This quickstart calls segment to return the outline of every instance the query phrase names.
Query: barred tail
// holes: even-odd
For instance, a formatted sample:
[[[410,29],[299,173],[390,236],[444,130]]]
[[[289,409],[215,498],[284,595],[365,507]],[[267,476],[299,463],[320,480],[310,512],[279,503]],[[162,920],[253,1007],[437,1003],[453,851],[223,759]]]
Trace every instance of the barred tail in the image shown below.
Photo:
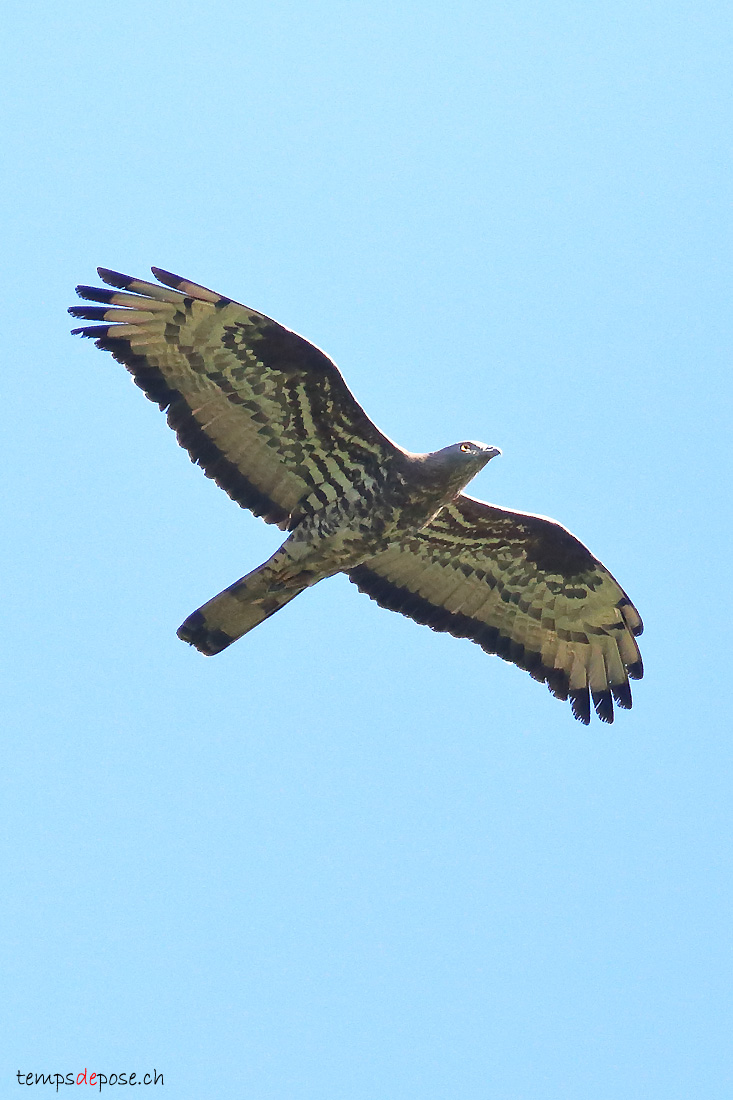
[[[255,571],[223,591],[189,615],[177,631],[178,637],[206,655],[213,655],[221,651],[269,617],[294,598],[307,586],[290,587],[264,592],[255,579],[259,571]]]

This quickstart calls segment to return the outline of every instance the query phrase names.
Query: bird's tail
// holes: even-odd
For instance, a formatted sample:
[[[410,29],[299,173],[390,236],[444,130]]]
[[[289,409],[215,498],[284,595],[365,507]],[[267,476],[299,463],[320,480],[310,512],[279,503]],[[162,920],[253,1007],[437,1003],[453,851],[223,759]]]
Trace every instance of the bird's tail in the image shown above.
[[[189,615],[177,631],[178,637],[192,645],[204,655],[213,655],[221,651],[269,617],[294,598],[309,585],[293,581],[285,585],[268,583],[268,562],[233,584]]]

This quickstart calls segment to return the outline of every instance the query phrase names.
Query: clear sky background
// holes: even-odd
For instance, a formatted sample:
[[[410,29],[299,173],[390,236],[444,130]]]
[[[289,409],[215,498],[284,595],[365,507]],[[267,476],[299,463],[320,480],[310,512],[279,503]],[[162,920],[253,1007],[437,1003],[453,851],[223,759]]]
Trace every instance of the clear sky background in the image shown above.
[[[676,1100],[733,1096],[731,1037],[730,278],[731,6],[715,0],[366,2],[14,3],[4,12],[2,277],[3,663],[0,1095],[16,1096],[21,1072],[162,1072],[170,1100]],[[341,577],[317,586],[218,658],[206,660],[174,636],[187,613],[274,551],[280,533],[239,509],[189,462],[160,415],[110,357],[68,335],[74,284],[94,282],[98,263],[142,277],[158,264],[263,310],[325,348],[375,422],[407,448],[426,451],[471,436],[503,448],[471,487],[476,496],[562,520],[611,568],[643,613],[646,677],[614,726],[583,726],[525,672],[380,609]]]

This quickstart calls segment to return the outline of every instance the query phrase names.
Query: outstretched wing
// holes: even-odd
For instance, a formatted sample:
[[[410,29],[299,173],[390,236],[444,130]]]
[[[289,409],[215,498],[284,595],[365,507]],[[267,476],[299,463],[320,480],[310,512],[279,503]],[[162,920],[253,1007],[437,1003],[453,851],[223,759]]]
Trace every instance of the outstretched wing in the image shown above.
[[[642,678],[643,666],[635,638],[643,629],[640,615],[607,569],[568,530],[546,518],[507,511],[461,494],[421,531],[409,534],[349,573],[351,581],[380,604],[437,630],[468,638],[529,672],[559,698],[570,699],[575,717],[587,724],[590,720],[590,698],[601,720],[613,722],[613,701],[626,710],[632,705],[629,678]]]
[[[74,317],[106,323],[72,330],[91,339],[125,365],[147,396],[167,412],[168,422],[196,464],[242,506],[283,527],[293,526],[299,518],[368,478],[379,480],[398,448],[377,429],[353,397],[334,363],[314,345],[262,314],[158,268],[151,269],[162,285],[151,284],[99,267],[100,278],[116,290],[77,286],[79,297],[105,305],[72,307],[69,311]]]

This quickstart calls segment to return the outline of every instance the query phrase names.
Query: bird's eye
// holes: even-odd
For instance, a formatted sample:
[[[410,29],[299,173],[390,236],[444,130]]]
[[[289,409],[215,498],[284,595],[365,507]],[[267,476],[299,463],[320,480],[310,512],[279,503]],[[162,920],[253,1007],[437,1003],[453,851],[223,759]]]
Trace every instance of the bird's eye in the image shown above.
[[[463,452],[470,452],[472,449],[471,443],[465,442],[461,444],[460,449]]]

